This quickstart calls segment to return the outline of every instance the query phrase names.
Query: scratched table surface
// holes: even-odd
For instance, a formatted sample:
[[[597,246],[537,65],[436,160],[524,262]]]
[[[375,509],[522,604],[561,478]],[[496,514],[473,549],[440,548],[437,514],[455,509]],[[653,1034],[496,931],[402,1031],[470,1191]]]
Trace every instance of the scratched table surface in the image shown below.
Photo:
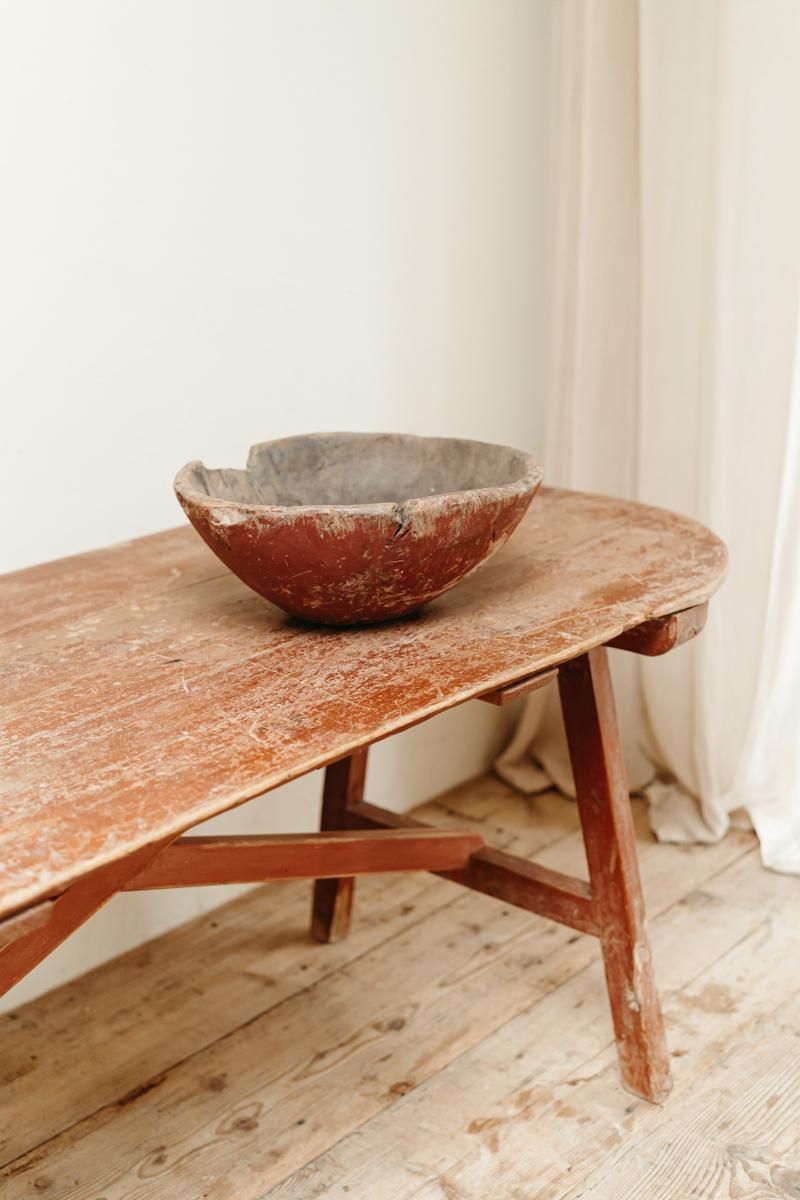
[[[189,526],[0,576],[2,731],[0,750],[0,916],[53,894],[88,871],[208,818],[359,747],[481,693],[566,660],[646,620],[702,602],[714,592],[725,571],[723,543],[699,524],[669,512],[605,497],[543,488],[511,541],[467,580],[411,618],[376,626],[338,630],[305,626],[285,616],[226,571]]]

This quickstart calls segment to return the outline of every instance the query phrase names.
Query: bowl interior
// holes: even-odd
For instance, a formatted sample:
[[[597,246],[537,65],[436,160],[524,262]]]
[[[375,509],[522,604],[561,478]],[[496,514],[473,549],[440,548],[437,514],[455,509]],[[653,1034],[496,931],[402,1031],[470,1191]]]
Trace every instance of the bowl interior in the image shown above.
[[[532,473],[532,463],[527,454],[502,446],[468,440],[373,434],[326,434],[289,438],[252,446],[246,469],[210,469],[197,464],[191,482],[210,497],[251,505],[288,506],[356,505],[404,501],[437,494],[501,486],[519,482]]]

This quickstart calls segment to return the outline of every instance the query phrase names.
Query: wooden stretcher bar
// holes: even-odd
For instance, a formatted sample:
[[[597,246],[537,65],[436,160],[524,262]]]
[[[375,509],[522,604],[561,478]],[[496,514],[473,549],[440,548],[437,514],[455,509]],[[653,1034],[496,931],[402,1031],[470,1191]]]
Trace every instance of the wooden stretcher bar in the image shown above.
[[[195,837],[182,837],[163,850],[145,869],[126,884],[124,891],[239,883],[254,883],[282,879],[323,878],[400,871],[423,870],[443,871],[466,866],[472,854],[483,846],[482,837],[467,829],[422,829],[396,828],[367,834],[356,830],[319,832],[310,834]]]

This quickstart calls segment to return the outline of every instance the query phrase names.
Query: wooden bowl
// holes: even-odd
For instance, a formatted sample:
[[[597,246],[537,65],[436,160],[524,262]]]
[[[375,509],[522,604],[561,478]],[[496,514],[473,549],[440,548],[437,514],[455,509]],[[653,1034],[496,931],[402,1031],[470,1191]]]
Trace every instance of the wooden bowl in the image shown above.
[[[379,621],[409,613],[455,585],[507,540],[524,514],[541,481],[541,470],[529,455],[507,447],[474,441],[389,434],[330,433],[293,437],[252,446],[245,469],[208,469],[199,461],[189,463],[175,476],[175,493],[192,524],[216,555],[246,584],[288,613],[316,623],[339,625]]]

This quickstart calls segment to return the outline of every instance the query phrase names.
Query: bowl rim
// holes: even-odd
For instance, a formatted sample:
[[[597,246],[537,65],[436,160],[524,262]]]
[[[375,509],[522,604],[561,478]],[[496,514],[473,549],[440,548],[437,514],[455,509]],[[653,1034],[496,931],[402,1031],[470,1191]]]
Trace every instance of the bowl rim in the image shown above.
[[[292,435],[255,443],[249,448],[245,471],[249,469],[250,457],[253,451],[262,447],[314,438],[348,437],[367,438],[397,437],[407,441],[457,442],[503,450],[522,459],[525,465],[523,474],[507,483],[480,487],[437,492],[423,496],[409,496],[402,500],[391,500],[354,504],[273,505],[250,503],[212,496],[194,486],[191,477],[198,469],[209,470],[231,468],[209,468],[199,459],[191,460],[179,469],[174,478],[173,486],[178,499],[202,508],[249,514],[337,514],[357,516],[381,516],[393,514],[410,506],[417,508],[457,497],[481,498],[491,493],[494,498],[509,498],[535,492],[543,478],[542,468],[530,453],[501,443],[490,443],[479,439],[402,433],[346,431],[327,431]]]

